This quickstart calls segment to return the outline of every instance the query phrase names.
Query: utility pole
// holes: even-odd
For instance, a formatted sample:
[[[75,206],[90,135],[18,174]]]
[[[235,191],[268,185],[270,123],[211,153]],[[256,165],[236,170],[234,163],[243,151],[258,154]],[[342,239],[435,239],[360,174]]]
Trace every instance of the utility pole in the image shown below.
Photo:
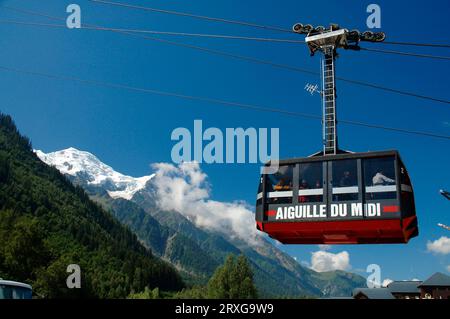
[[[360,41],[381,42],[385,40],[385,33],[375,33],[368,31],[361,33],[357,30],[350,31],[341,28],[335,24],[331,24],[329,28],[321,26],[314,27],[311,25],[303,25],[298,23],[293,26],[293,31],[297,33],[306,35],[305,40],[312,56],[318,51],[323,53],[321,65],[322,87],[321,93],[323,104],[323,155],[333,155],[339,153],[337,132],[336,93],[335,62],[337,55],[337,49],[342,48],[356,50],[360,49],[358,45]]]
[[[445,197],[446,199],[450,200],[450,193],[444,190],[440,190],[441,195]]]
[[[450,200],[450,193],[444,190],[440,190],[441,195],[445,197],[446,199]],[[436,224],[440,227],[450,231],[450,227],[441,223]]]

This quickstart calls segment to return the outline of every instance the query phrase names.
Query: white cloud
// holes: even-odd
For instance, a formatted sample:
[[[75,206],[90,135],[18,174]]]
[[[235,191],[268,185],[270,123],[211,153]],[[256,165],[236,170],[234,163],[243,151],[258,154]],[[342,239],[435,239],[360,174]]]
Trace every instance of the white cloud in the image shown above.
[[[450,266],[449,264],[446,268],[447,271],[450,272]]]
[[[382,287],[386,287],[391,283],[394,281],[388,278],[387,278],[385,279],[384,279],[382,283]]]
[[[318,245],[320,250],[322,251],[326,251],[331,250],[332,246],[331,245],[321,244],[322,245]]]
[[[261,235],[256,229],[255,224],[254,215],[248,204],[244,202],[222,202],[211,200],[210,197],[209,186],[207,182],[207,175],[203,173],[198,163],[191,162],[189,163],[183,163],[177,166],[166,163],[160,163],[152,165],[156,176],[152,179],[156,188],[157,203],[161,209],[168,210],[173,210],[183,215],[193,222],[199,227],[224,234],[229,237],[241,239],[252,245],[257,245],[261,239]]]
[[[433,241],[428,241],[427,245],[427,249],[428,251],[433,253],[446,255],[450,253],[450,238],[443,236],[437,240]]]
[[[349,253],[346,251],[341,252],[336,254],[328,252],[322,250],[318,251],[312,253],[311,262],[311,268],[318,272],[323,272],[337,270],[348,270],[351,268],[350,261]]]

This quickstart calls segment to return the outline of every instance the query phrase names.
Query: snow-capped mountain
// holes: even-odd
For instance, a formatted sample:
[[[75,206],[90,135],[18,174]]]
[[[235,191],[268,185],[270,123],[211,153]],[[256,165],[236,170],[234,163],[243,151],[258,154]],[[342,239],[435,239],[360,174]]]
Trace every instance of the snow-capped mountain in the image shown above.
[[[136,178],[121,174],[102,162],[93,154],[72,148],[46,154],[41,151],[34,151],[42,161],[54,167],[67,176],[76,185],[81,186],[92,199],[105,207],[122,223],[128,226],[147,247],[156,255],[171,263],[194,283],[205,284],[217,267],[221,265],[229,254],[245,254],[254,266],[256,284],[259,290],[264,296],[299,295],[321,296],[325,295],[348,296],[354,288],[362,286],[365,282],[364,278],[350,273],[340,272],[317,273],[304,267],[288,255],[264,239],[255,242],[246,239],[251,238],[251,231],[246,238],[239,237],[241,227],[246,228],[249,215],[244,214],[246,209],[242,205],[236,208],[234,203],[222,203],[209,199],[200,182],[203,177],[202,173],[193,166],[176,167],[166,163],[159,164],[155,170],[157,174]],[[239,221],[235,225],[229,221]],[[220,224],[220,228],[212,227]],[[180,203],[185,206],[178,207]],[[220,210],[220,214],[214,213]]]
[[[112,198],[122,198],[131,200],[135,193],[146,187],[148,181],[152,179],[154,175],[145,176],[137,178],[121,174],[102,162],[94,155],[88,152],[79,150],[72,147],[67,149],[49,153],[45,153],[39,150],[35,151],[36,155],[45,163],[56,168],[62,173],[75,177],[80,176],[90,185],[104,187]]]

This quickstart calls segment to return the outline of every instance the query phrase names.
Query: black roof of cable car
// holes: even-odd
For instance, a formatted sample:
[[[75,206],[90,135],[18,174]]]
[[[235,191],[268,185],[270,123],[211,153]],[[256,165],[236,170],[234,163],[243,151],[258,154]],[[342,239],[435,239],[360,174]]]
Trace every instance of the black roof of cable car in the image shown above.
[[[319,155],[315,155],[308,157],[287,159],[283,160],[279,160],[279,164],[282,165],[293,164],[305,162],[316,162],[334,160],[350,159],[367,158],[381,157],[390,156],[394,156],[400,160],[400,156],[397,150],[388,150],[384,151],[364,152],[356,153],[346,152],[334,155],[325,155],[327,156]],[[271,165],[269,161],[266,165],[267,166]],[[315,154],[320,154],[319,152]]]

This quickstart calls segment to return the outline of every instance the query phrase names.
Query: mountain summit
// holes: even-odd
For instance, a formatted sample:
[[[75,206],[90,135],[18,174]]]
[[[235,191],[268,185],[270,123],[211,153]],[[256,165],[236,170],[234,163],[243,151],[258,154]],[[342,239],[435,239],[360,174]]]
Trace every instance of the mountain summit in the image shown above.
[[[154,177],[155,174],[138,178],[127,176],[115,171],[114,169],[100,161],[96,156],[88,152],[79,150],[75,148],[71,147],[70,148],[50,153],[45,153],[39,150],[35,151],[36,155],[44,162],[48,165],[54,167],[64,174],[81,178],[89,185],[100,186],[104,187],[112,198],[123,198],[127,200],[131,200],[135,193],[139,191],[145,187],[148,181]]]

